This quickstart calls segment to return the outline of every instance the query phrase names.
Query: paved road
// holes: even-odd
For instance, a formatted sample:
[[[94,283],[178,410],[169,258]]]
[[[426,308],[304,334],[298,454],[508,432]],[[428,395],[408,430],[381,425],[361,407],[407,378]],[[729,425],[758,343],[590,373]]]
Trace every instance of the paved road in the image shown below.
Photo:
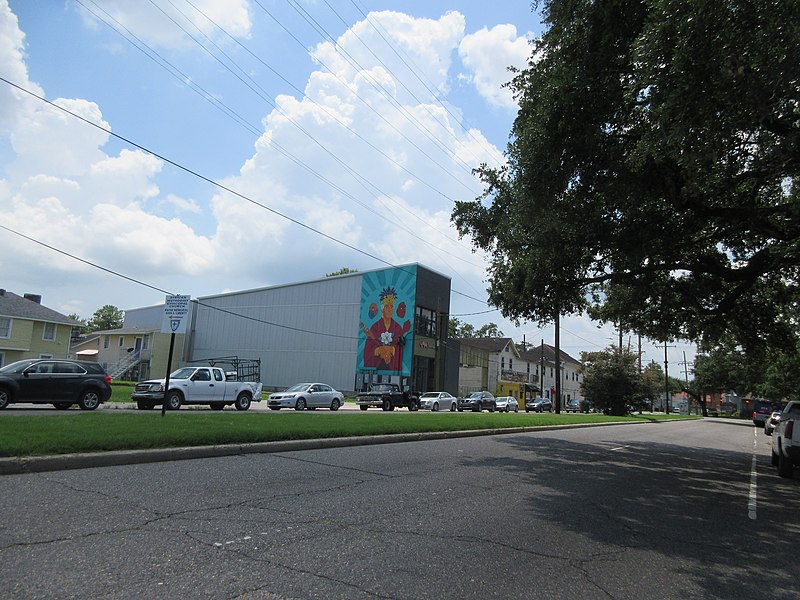
[[[608,427],[186,461],[0,477],[3,512],[0,534],[0,598],[332,598],[677,599],[800,598],[797,540],[800,533],[800,480],[780,480],[769,465],[768,438],[746,422],[700,421]]]

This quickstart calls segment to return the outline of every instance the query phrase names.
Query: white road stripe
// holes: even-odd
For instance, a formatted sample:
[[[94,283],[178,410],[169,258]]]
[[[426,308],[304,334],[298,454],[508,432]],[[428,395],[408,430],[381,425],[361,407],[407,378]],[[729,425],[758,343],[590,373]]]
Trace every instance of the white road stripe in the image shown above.
[[[754,427],[754,446],[751,467],[751,475],[748,506],[748,515],[751,520],[757,520],[757,454],[756,454],[758,438],[758,429]]]

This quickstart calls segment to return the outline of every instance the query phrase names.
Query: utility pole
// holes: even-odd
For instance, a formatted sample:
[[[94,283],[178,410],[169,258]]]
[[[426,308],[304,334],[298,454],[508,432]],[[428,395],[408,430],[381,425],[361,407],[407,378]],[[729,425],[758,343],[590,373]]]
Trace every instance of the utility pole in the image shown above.
[[[542,338],[541,343],[540,366],[540,397],[544,398],[544,371],[545,367],[544,350],[544,341]]]
[[[561,410],[561,376],[560,353],[560,313],[556,315],[555,322],[555,370],[556,380],[555,384],[556,390],[556,395],[555,410],[556,414],[560,414]]]

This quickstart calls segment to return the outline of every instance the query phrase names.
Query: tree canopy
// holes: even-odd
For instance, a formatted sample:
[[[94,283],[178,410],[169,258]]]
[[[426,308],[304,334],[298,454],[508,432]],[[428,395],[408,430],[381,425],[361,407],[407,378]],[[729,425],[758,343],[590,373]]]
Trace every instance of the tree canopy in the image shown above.
[[[124,312],[118,308],[112,305],[106,305],[96,310],[92,317],[88,322],[86,326],[89,331],[101,331],[111,329],[117,329],[122,327],[124,319]]]
[[[638,356],[630,351],[614,347],[598,352],[582,352],[583,374],[581,385],[581,393],[597,408],[614,415],[625,415],[628,411],[628,407],[640,408],[648,402],[656,398],[663,387],[663,372],[656,367],[645,369],[644,373],[639,373],[637,367]]]
[[[462,321],[456,317],[450,317],[448,325],[448,336],[452,338],[487,338],[504,337],[503,333],[495,323],[488,323],[477,329],[471,324]]]
[[[711,343],[729,334],[745,346],[761,342],[791,346],[797,329],[798,281],[800,262],[800,84],[800,3],[777,0],[603,0],[544,0],[541,5],[547,30],[534,44],[527,69],[518,72],[510,85],[520,105],[507,148],[507,164],[498,170],[484,165],[476,171],[486,187],[480,199],[457,202],[452,217],[461,235],[470,235],[474,244],[490,254],[489,299],[508,318],[550,322],[559,314],[588,312],[597,320],[614,322],[657,340],[680,338]]]

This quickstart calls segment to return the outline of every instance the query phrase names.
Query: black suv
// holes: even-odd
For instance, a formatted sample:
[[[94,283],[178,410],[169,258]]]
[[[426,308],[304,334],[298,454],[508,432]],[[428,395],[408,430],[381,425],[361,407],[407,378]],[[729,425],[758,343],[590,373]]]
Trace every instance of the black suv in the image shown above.
[[[458,400],[457,407],[457,411],[470,410],[479,412],[485,409],[490,412],[494,412],[496,405],[496,399],[489,391],[472,392],[465,398]]]
[[[0,368],[0,409],[6,408],[9,404],[21,402],[32,403],[51,403],[58,409],[67,409],[76,402],[82,410],[93,410],[110,398],[112,392],[110,383],[111,379],[99,363],[61,359],[27,359],[12,363]]]

